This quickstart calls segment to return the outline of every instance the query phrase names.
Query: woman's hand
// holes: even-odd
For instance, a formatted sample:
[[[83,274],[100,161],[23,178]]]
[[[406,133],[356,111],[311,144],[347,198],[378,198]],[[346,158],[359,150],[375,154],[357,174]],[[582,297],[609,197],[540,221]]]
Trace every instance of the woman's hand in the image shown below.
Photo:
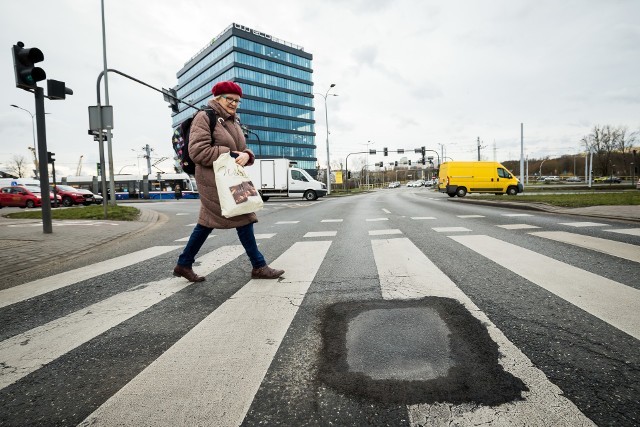
[[[248,154],[244,152],[235,151],[233,152],[239,155],[235,158],[236,165],[237,164],[238,164],[242,166],[245,166],[248,162],[250,158],[249,154]]]

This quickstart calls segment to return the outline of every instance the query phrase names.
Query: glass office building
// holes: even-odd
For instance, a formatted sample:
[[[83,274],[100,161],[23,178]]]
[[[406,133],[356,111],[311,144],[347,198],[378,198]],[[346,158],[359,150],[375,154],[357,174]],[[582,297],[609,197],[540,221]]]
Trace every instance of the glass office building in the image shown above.
[[[204,106],[212,97],[211,88],[219,81],[233,81],[243,89],[243,99],[238,109],[242,124],[249,128],[248,145],[258,158],[286,158],[297,162],[297,166],[315,176],[317,160],[315,144],[312,69],[312,55],[304,51],[302,47],[277,39],[269,35],[238,24],[232,24],[187,62],[177,74],[178,84],[175,88],[178,98],[197,106]],[[195,112],[193,108],[181,103],[179,107],[179,112],[173,115],[173,126],[176,126]]]

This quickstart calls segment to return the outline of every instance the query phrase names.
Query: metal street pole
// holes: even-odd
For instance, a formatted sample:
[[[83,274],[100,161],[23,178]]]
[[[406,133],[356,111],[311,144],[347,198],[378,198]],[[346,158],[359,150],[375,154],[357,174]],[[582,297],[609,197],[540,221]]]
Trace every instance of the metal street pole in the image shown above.
[[[113,161],[111,129],[107,129],[107,144],[109,164],[109,174],[110,178],[109,182],[110,194],[110,202],[115,207],[116,203],[115,187]],[[110,105],[109,102],[108,81],[106,47],[105,15],[104,10],[104,0],[101,0],[102,24],[103,52],[104,73],[105,85],[105,101],[107,106]]]
[[[52,225],[51,202],[49,195],[49,184],[48,173],[47,152],[44,101],[44,90],[40,87],[36,87],[35,92],[35,104],[37,124],[38,148],[39,159],[45,159],[45,161],[40,161],[39,164],[41,195],[41,199],[42,205],[41,209],[43,226],[43,231],[46,235],[52,233]]]
[[[337,85],[332,83],[327,91],[324,95],[320,93],[313,93],[319,95],[324,98],[325,110],[325,118],[327,131],[326,138],[327,163],[327,195],[331,194],[331,185],[330,160],[329,137],[329,127],[328,118],[327,101],[327,97],[331,89]],[[339,95],[333,94],[331,96],[337,96]]]
[[[39,165],[39,160],[37,156],[36,136],[35,123],[35,115],[30,112],[30,111],[16,105],[12,104],[11,105],[11,106],[22,110],[26,112],[31,116],[32,122],[32,132],[33,140],[34,156],[36,156],[35,170],[35,179],[39,179],[39,171],[38,173]]]

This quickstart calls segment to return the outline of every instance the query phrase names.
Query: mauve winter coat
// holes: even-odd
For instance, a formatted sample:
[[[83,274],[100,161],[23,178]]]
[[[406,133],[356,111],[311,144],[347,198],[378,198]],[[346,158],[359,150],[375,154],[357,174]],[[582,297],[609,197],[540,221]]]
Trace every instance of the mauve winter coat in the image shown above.
[[[210,228],[223,229],[235,228],[257,222],[257,217],[255,213],[246,214],[228,218],[222,216],[213,167],[213,163],[221,154],[236,151],[244,152],[250,155],[248,165],[253,164],[255,157],[252,151],[247,148],[244,135],[235,114],[231,115],[215,100],[210,100],[207,106],[215,110],[218,121],[215,127],[212,144],[208,114],[200,111],[192,122],[189,139],[189,155],[196,165],[195,177],[200,197],[201,205],[198,222],[199,224]]]

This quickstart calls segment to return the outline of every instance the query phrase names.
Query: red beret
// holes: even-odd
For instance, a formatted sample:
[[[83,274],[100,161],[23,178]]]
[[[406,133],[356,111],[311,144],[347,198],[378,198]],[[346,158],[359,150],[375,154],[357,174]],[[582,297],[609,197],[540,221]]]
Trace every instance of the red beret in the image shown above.
[[[225,94],[235,94],[242,97],[242,90],[239,85],[233,82],[229,81],[225,81],[217,83],[213,86],[212,90],[213,96],[217,96]]]

